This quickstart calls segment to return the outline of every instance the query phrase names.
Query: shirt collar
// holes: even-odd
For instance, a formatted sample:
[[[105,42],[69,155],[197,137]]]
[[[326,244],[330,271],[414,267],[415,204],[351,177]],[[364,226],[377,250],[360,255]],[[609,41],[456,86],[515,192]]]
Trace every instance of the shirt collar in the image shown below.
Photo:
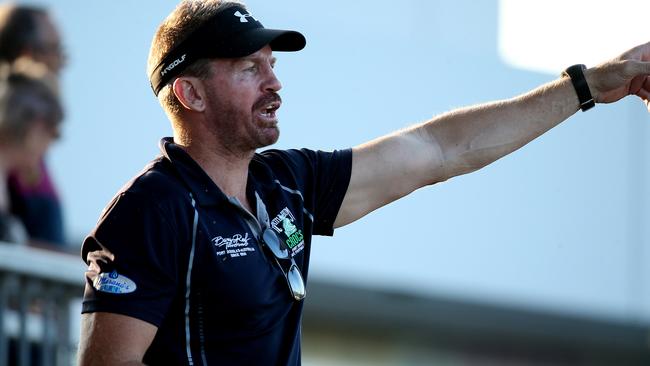
[[[210,205],[216,205],[223,201],[228,201],[226,196],[204,171],[181,146],[174,143],[172,137],[165,137],[159,141],[159,147],[163,156],[169,160],[181,179],[185,185],[193,194],[198,204],[203,206]]]
[[[159,147],[164,157],[168,159],[186,186],[193,194],[199,205],[203,206],[216,205],[225,201],[229,202],[228,198],[200,166],[182,147],[174,143],[172,137],[165,137],[160,140]],[[256,181],[251,173],[249,168],[247,183],[246,193],[251,202],[255,202],[257,187]]]

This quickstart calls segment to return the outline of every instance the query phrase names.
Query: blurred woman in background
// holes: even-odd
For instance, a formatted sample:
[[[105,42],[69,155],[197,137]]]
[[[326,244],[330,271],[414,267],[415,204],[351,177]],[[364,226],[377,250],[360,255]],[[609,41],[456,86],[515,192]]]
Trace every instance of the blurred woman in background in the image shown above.
[[[12,64],[0,64],[0,240],[12,242],[26,242],[29,236],[11,213],[8,180],[9,173],[13,171],[33,171],[40,166],[44,156],[50,145],[59,135],[59,127],[63,117],[63,109],[58,97],[56,79],[46,66],[27,59],[22,59]]]
[[[32,5],[6,3],[0,5],[0,61],[15,63],[21,59],[29,59],[45,65],[51,74],[58,75],[66,62],[59,33],[48,11],[44,8]],[[22,221],[32,241],[59,246],[65,244],[63,212],[60,200],[44,158],[35,165],[31,165],[11,170],[6,177],[10,194],[10,211]]]

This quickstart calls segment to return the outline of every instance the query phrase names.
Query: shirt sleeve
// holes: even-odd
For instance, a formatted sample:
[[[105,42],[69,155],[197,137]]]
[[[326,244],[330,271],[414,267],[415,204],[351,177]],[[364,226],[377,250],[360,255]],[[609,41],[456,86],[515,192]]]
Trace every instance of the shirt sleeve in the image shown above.
[[[133,317],[146,321],[156,326],[160,326],[177,290],[178,280],[178,236],[174,224],[165,219],[158,204],[152,200],[137,194],[126,192],[118,195],[107,208],[95,230],[86,238],[82,246],[82,258],[88,265],[82,309],[82,313],[101,312],[116,313]]]
[[[264,156],[272,160],[278,158],[284,161],[283,169],[277,169],[273,172],[277,174],[280,181],[290,181],[304,196],[305,208],[314,214],[314,225],[313,234],[332,236],[334,231],[333,226],[348,188],[351,174],[352,162],[352,149],[347,149],[330,152],[301,149],[299,150],[270,150],[263,153]],[[280,164],[273,162],[271,164],[277,168]]]

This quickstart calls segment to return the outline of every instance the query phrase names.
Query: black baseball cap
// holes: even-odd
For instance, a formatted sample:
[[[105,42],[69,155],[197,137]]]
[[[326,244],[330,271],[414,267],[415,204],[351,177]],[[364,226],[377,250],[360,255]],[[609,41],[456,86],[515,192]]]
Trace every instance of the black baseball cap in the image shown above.
[[[186,39],[168,53],[154,69],[150,77],[151,87],[156,96],[163,87],[180,74],[192,63],[203,58],[235,58],[247,56],[268,45],[275,51],[298,51],[304,48],[306,44],[305,36],[296,31],[272,29],[265,28],[250,12],[239,5],[234,5],[223,9],[190,34]]]

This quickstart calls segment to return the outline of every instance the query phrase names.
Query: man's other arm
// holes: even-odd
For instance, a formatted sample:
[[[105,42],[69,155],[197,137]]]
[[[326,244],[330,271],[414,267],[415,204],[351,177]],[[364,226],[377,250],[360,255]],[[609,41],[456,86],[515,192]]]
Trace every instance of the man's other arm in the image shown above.
[[[157,330],[155,326],[144,321],[128,316],[117,314],[99,312],[82,314],[81,323],[81,332],[78,357],[80,366],[102,366],[106,365],[123,366],[132,366],[143,365],[142,360],[146,351],[153,340]]]
[[[459,109],[436,117],[426,122],[369,142],[353,148],[352,174],[349,187],[335,222],[334,227],[343,226],[356,220],[376,209],[408,194],[419,188],[477,170],[518,149],[573,115],[579,108],[579,101],[575,90],[569,78],[561,78],[541,86],[527,93],[511,99]],[[630,50],[618,57],[584,72],[594,100],[599,103],[609,103],[617,101],[627,95],[637,95],[649,104],[650,95],[650,42]]]

